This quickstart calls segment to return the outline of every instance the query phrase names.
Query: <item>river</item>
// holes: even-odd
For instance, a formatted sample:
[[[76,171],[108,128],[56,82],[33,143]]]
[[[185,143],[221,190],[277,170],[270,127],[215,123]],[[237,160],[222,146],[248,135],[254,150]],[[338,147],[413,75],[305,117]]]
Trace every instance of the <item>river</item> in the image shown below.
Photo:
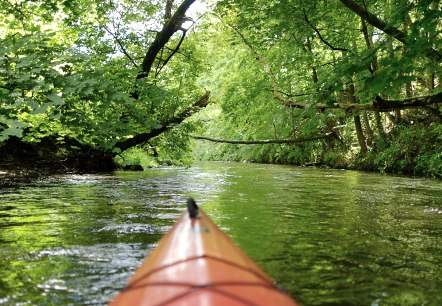
[[[128,278],[184,209],[186,197],[192,196],[223,230],[229,235],[282,287],[304,305],[442,305],[442,181],[410,178],[350,171],[272,165],[211,162],[195,164],[192,168],[163,168],[140,172],[120,172],[98,175],[63,175],[25,181],[2,181],[0,185],[0,305],[105,305]]]

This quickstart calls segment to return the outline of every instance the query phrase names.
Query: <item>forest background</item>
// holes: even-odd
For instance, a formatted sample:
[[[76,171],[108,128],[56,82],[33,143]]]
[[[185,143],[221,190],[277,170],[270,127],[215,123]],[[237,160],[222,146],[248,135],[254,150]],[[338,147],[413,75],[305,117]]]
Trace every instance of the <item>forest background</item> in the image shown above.
[[[0,0],[0,166],[4,168],[76,171],[103,171],[117,168],[143,169],[163,163],[189,164],[193,158],[208,160],[224,160],[325,166],[438,177],[442,177],[442,130],[441,3],[431,0],[333,0],[313,1],[291,0],[221,0],[216,2],[135,0],[90,0],[38,1]]]

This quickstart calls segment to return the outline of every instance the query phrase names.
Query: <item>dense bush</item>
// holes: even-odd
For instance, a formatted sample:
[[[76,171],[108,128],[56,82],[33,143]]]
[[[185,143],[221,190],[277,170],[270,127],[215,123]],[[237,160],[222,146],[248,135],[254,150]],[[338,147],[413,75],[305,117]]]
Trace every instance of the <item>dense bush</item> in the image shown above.
[[[374,146],[374,150],[370,151],[366,157],[359,157],[352,166],[358,169],[370,170],[384,172],[403,173],[409,175],[416,175],[442,178],[442,155],[441,151],[442,145],[442,125],[436,125],[432,127],[428,127],[421,123],[417,123],[408,126],[402,125],[398,125],[389,133],[387,142],[379,138]]]

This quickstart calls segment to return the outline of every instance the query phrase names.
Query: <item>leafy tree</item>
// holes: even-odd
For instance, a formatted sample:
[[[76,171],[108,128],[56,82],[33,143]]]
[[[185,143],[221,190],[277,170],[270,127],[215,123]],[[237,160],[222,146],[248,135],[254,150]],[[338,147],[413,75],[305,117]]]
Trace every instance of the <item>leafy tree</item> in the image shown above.
[[[103,151],[116,153],[145,142],[179,124],[198,108],[207,106],[209,93],[203,94],[202,88],[195,82],[198,72],[194,62],[186,60],[192,57],[193,47],[183,45],[184,39],[189,29],[183,23],[190,20],[185,16],[187,10],[194,1],[187,0],[175,6],[171,0],[165,4],[149,1],[80,1],[46,2],[40,6],[30,2],[2,2],[3,25],[4,33],[0,40],[2,49],[0,77],[1,85],[0,141],[4,141],[13,135],[27,141],[35,141],[53,134],[61,141],[68,136]],[[174,57],[181,57],[182,61],[174,61]]]
[[[425,122],[430,130],[437,130],[441,120],[441,3],[433,0],[361,1],[357,0],[325,1],[278,0],[220,0],[213,5],[213,12],[196,24],[185,15],[195,0],[157,2],[149,0],[126,1],[80,0],[33,2],[1,1],[0,72],[0,143],[16,136],[26,142],[38,142],[49,136],[64,144],[75,138],[74,147],[95,149],[112,157],[129,148],[146,145],[149,153],[161,152],[174,159],[188,151],[188,133],[198,128],[205,136],[243,142],[266,140],[265,145],[235,147],[221,143],[209,153],[214,158],[276,162],[355,164],[374,163],[373,154],[382,154],[401,135],[412,138],[404,129],[420,133],[414,124]],[[185,120],[209,103],[209,89],[216,104],[192,120]],[[433,147],[428,146],[417,153],[438,160]]]
[[[379,150],[374,144],[374,136],[388,142],[385,133],[391,130],[393,124],[401,124],[401,120],[410,123],[414,114],[428,118],[428,123],[440,121],[439,106],[442,98],[440,83],[441,73],[440,59],[441,27],[437,16],[441,5],[435,1],[418,2],[406,1],[385,2],[377,1],[306,2],[302,1],[225,1],[218,2],[216,13],[218,19],[215,23],[225,34],[223,46],[233,51],[220,50],[217,54],[222,58],[214,66],[216,84],[222,74],[227,80],[217,85],[221,94],[222,115],[226,122],[216,132],[225,138],[241,139],[274,138],[281,137],[272,131],[285,131],[284,137],[291,136],[281,123],[276,125],[269,120],[262,122],[261,118],[276,116],[279,111],[278,102],[286,112],[279,121],[291,122],[292,129],[298,132],[315,125],[316,130],[309,130],[310,135],[325,132],[335,132],[336,142],[322,140],[323,144],[313,149],[317,154],[309,160],[327,159],[327,152],[338,147],[342,157],[350,149],[357,138],[362,155]],[[241,153],[242,149],[226,149],[226,156],[248,156]],[[264,106],[266,115],[253,114]],[[277,154],[278,148],[273,148],[267,155]],[[343,109],[345,113],[337,112],[333,109]],[[286,152],[294,152],[299,148],[292,148]],[[218,97],[217,90],[213,89],[214,95]],[[263,134],[254,132],[261,129]],[[373,123],[378,127],[372,130]]]

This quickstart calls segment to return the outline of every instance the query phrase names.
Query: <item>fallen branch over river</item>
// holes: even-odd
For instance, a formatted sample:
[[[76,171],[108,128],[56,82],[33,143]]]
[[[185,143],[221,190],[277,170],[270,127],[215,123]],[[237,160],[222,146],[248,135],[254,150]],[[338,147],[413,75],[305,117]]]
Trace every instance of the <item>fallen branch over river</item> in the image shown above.
[[[328,132],[327,134],[307,137],[301,137],[293,139],[278,139],[256,140],[235,140],[215,138],[205,136],[187,135],[194,139],[203,140],[220,143],[241,144],[284,144],[304,142],[318,140],[333,137],[334,132]]]

